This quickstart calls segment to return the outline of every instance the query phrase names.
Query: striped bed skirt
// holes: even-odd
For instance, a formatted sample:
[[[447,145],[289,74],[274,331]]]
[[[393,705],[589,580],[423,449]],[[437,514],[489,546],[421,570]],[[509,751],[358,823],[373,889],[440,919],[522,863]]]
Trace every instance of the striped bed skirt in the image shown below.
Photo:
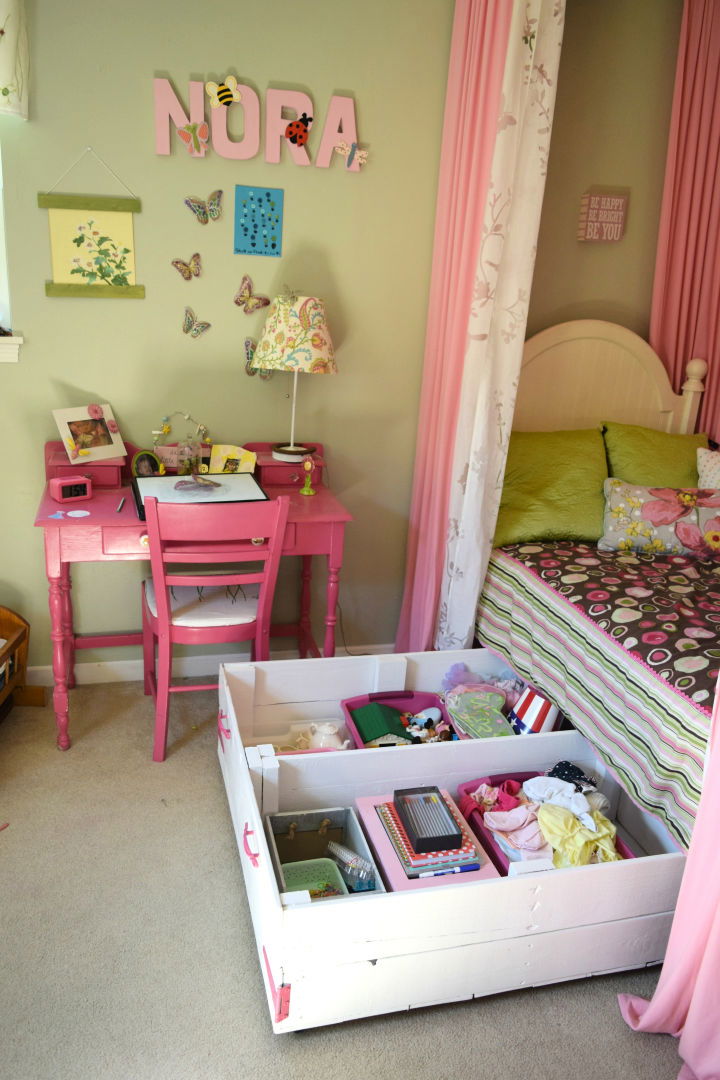
[[[631,554],[610,569],[607,554],[599,555],[594,545],[564,545],[558,562],[558,544],[515,545],[493,552],[477,611],[476,633],[481,644],[497,652],[524,678],[558,705],[572,724],[591,741],[624,789],[643,809],[658,817],[683,848],[689,843],[701,788],[712,698],[695,678],[691,687],[698,700],[681,687],[683,667],[673,668],[670,659],[657,664],[663,671],[655,670],[652,640],[644,659],[635,649],[643,636],[638,627],[653,624],[651,610],[662,594],[669,596],[667,611],[675,593],[660,593],[649,598],[637,584],[639,571]],[[602,592],[585,570],[595,573],[596,563],[604,581],[615,582]],[[674,641],[693,644],[693,638],[673,623],[664,623],[675,628]],[[635,602],[640,613],[635,625],[627,614]],[[610,606],[594,600],[611,589]],[[555,566],[551,577],[542,575],[545,563]],[[680,595],[688,611],[693,609],[686,592]],[[613,612],[622,612],[620,622],[613,623]],[[715,669],[704,672],[714,682]],[[663,570],[652,570],[657,582]],[[701,621],[694,619],[698,635]],[[703,668],[697,656],[695,668]],[[675,573],[669,580],[682,580]]]

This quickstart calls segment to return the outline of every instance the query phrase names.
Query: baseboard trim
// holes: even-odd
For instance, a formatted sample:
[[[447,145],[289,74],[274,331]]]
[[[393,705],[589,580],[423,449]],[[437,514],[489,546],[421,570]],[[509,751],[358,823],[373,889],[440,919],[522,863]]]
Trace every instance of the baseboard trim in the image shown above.
[[[76,662],[75,669],[76,685],[82,685],[143,680],[143,665],[141,659],[92,662]],[[194,678],[215,674],[220,663],[242,662],[249,659],[249,651],[246,656],[236,651],[232,653],[203,655],[177,658],[173,664],[173,676]],[[54,683],[52,666],[27,667],[27,685],[52,687]],[[350,650],[338,647],[336,656],[375,655],[391,653],[395,650],[392,644],[355,646]],[[295,659],[298,655],[297,650],[278,650],[271,653],[273,660]]]

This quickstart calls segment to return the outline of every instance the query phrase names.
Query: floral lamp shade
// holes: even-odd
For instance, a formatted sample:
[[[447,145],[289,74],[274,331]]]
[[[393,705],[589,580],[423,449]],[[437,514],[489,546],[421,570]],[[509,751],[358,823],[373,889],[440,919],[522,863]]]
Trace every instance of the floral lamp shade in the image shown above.
[[[256,369],[286,371],[310,374],[336,374],[337,370],[333,346],[326,319],[323,301],[315,297],[289,295],[276,297],[271,304],[263,332],[254,354],[251,366]]]
[[[29,52],[25,18],[25,0],[0,0],[0,114],[11,114],[26,119],[28,115],[27,87],[28,83]]]

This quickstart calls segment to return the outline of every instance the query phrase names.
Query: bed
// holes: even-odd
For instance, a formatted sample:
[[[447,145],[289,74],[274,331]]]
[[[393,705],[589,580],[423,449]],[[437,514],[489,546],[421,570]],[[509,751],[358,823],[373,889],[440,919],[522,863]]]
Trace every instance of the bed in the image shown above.
[[[704,757],[720,656],[720,562],[710,557],[715,540],[720,550],[720,496],[686,494],[696,487],[699,438],[693,435],[707,365],[691,359],[681,395],[674,395],[660,359],[642,339],[622,326],[593,320],[578,320],[547,329],[526,342],[496,542],[477,609],[476,635],[480,643],[500,654],[517,672],[558,704],[568,720],[593,742],[610,769],[632,797],[666,826],[682,848],[688,845],[701,788]],[[571,480],[572,494],[561,497],[555,489],[539,509],[527,489],[511,514],[517,462],[529,473],[546,463],[546,476],[584,464],[587,446],[608,477],[602,484],[600,538],[586,525],[574,527],[586,480],[596,500],[599,471]],[[702,467],[720,464],[720,456],[707,449]],[[707,509],[687,509],[687,499],[708,503]],[[597,502],[591,503],[591,518],[596,522]]]

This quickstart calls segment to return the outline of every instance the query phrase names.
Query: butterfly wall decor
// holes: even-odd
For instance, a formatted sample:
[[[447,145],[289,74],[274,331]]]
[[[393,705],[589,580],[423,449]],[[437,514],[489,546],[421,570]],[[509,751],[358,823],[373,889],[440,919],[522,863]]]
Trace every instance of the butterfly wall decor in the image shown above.
[[[248,275],[244,275],[239,289],[234,299],[235,304],[242,307],[246,314],[250,314],[270,304],[270,298],[260,295],[254,295],[252,281]]]
[[[222,208],[222,190],[216,190],[210,194],[206,201],[195,196],[188,196],[184,201],[185,205],[195,214],[197,219],[200,224],[207,224],[209,220],[217,220],[221,216]]]
[[[256,342],[251,338],[246,338],[244,342],[246,359],[245,366],[246,375],[252,376],[259,375],[263,381],[267,381],[272,378],[275,372],[269,369],[252,368],[252,362],[256,347]]]
[[[176,129],[179,137],[187,147],[189,154],[196,156],[204,156],[207,148],[207,144],[209,136],[209,127],[207,122],[198,123],[189,123],[180,128]]]
[[[172,260],[171,265],[178,270],[185,281],[189,281],[193,277],[199,277],[201,273],[201,257],[199,253],[194,253],[190,258],[189,263],[179,259]]]
[[[184,333],[189,335],[195,339],[210,329],[211,325],[209,322],[201,321],[197,320],[193,311],[190,307],[186,307],[185,309],[182,329]]]
[[[346,158],[346,168],[350,168],[355,160],[359,166],[363,166],[366,162],[368,157],[368,151],[359,149],[357,143],[349,144],[345,142],[341,142],[334,147],[334,150]]]

